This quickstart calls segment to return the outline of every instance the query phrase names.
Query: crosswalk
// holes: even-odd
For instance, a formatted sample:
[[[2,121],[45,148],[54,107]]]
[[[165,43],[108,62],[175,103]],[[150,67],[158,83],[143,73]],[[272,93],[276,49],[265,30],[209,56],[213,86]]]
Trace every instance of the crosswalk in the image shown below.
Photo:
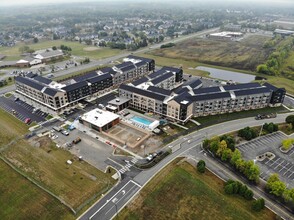
[[[128,171],[130,171],[130,168],[139,160],[136,158],[134,158],[124,166],[122,166],[124,167],[120,169],[119,172],[122,174]]]

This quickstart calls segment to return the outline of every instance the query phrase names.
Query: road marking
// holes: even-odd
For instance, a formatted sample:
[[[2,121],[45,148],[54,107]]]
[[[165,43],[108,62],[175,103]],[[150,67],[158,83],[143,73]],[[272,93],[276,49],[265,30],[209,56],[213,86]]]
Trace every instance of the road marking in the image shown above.
[[[112,201],[114,204],[116,204],[112,206],[111,207],[105,214],[106,215],[111,211],[113,207],[116,207],[114,206],[116,205],[125,197],[123,196],[122,197],[119,199],[115,198],[116,199],[114,203],[113,201],[114,199]],[[136,188],[136,185],[132,186],[127,192],[127,193],[131,191],[135,186]],[[122,195],[124,195],[126,193],[124,189],[122,192],[124,191],[124,194]]]
[[[105,206],[106,206],[107,203],[108,205],[109,201],[110,201],[114,198],[116,198],[114,197],[124,189],[122,188],[125,188],[131,181],[134,185],[135,184],[141,187],[140,185],[131,180],[128,182],[117,192],[108,200],[107,200],[105,204],[103,204],[92,216],[91,215],[89,219],[91,219]]]

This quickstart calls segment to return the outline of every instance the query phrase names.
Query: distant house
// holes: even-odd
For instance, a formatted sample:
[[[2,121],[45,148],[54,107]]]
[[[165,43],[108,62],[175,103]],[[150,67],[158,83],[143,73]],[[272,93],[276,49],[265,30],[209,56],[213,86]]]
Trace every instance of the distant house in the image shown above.
[[[27,67],[31,67],[31,66],[40,64],[43,62],[39,59],[38,59],[30,57],[26,57],[16,62],[15,66],[18,67],[23,68]]]
[[[55,59],[59,59],[63,57],[64,55],[62,51],[60,50],[53,50],[51,51],[50,51],[46,52],[48,51],[35,55],[35,57],[33,58],[39,59],[43,62],[41,63],[46,63],[51,61]]]

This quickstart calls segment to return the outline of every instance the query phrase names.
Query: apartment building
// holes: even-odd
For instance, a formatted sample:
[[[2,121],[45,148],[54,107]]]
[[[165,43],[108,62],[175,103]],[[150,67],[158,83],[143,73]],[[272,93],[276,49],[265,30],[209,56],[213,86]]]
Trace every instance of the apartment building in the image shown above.
[[[93,71],[80,76],[75,77],[62,83],[58,83],[44,77],[33,74],[23,77],[19,76],[15,78],[16,92],[16,96],[22,100],[33,106],[51,114],[58,114],[63,112],[69,107],[76,105],[80,100],[101,94],[124,82],[130,81],[142,75],[150,73],[149,68],[149,63],[144,58],[140,61],[138,56],[134,62],[128,61],[113,67],[104,68],[98,71]]]
[[[185,123],[188,119],[192,117],[212,115],[262,108],[269,106],[274,106],[281,105],[284,99],[286,92],[284,88],[277,88],[267,83],[263,85],[256,83],[250,83],[234,85],[220,86],[201,88],[203,83],[199,80],[193,80],[182,84],[174,89],[169,89],[158,87],[148,84],[148,76],[141,80],[143,83],[138,85],[133,83],[126,85],[121,85],[119,89],[119,96],[130,100],[129,104],[132,107],[142,111],[151,112],[162,116],[170,120]]]

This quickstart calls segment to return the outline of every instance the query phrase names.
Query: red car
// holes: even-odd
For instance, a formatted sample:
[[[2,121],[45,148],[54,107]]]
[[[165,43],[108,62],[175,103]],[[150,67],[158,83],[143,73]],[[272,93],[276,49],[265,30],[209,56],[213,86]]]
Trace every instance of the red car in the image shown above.
[[[24,122],[27,124],[28,124],[32,121],[31,120],[30,118],[26,118]]]

